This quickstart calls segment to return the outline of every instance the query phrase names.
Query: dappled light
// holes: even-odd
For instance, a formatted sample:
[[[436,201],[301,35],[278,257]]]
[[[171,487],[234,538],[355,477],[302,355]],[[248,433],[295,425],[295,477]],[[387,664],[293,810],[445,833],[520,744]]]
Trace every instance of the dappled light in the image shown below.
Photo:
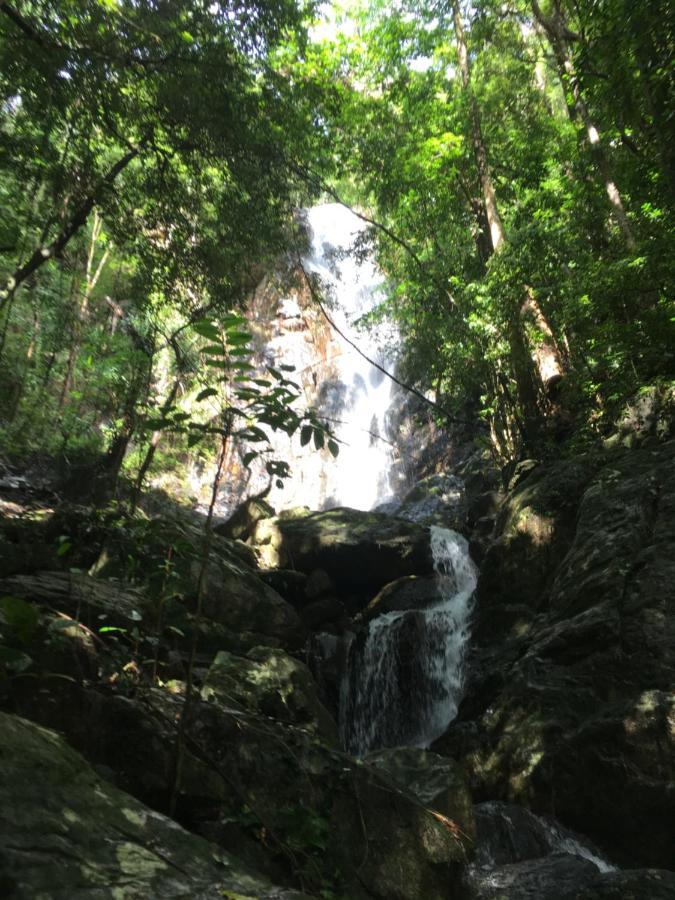
[[[320,4],[297,0],[0,0],[0,896],[13,900],[68,900],[80,897],[259,900],[670,900],[675,896],[675,357],[671,11],[665,0],[360,0]]]

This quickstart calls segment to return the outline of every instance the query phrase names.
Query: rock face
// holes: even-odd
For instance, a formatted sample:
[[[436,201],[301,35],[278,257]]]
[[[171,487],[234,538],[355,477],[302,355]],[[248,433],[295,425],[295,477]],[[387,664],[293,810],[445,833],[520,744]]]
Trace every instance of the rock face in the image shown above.
[[[318,699],[316,686],[308,667],[282,650],[265,647],[258,647],[250,650],[246,659],[224,651],[218,653],[207,675],[202,692],[204,699],[217,698],[225,705],[238,702],[243,709],[272,717],[282,722],[303,726],[319,734],[333,745],[337,744],[337,727],[328,712]]]
[[[258,522],[251,541],[261,550],[265,565],[293,567],[308,572],[320,568],[327,573],[341,594],[359,593],[369,598],[387,583],[406,575],[430,573],[432,569],[428,530],[420,525],[383,514],[343,508],[338,508],[297,518],[279,517]]]
[[[349,900],[660,900],[675,895],[674,873],[652,867],[672,866],[675,841],[675,616],[675,444],[656,444],[652,425],[633,450],[622,446],[548,464],[529,459],[505,474],[503,494],[492,479],[476,479],[463,510],[483,553],[469,671],[458,716],[431,751],[394,747],[357,760],[336,749],[334,723],[319,697],[335,709],[340,683],[341,637],[353,621],[409,610],[399,652],[411,685],[393,705],[406,721],[431,693],[421,669],[420,641],[429,635],[420,622],[438,598],[426,527],[404,519],[343,509],[317,513],[301,510],[246,525],[250,546],[216,535],[203,586],[201,616],[195,611],[204,537],[192,520],[100,517],[70,510],[11,524],[0,535],[17,553],[0,570],[0,753],[0,896],[25,897],[299,897],[297,890]],[[308,633],[320,664],[319,686],[302,660]],[[602,858],[637,869],[601,872]],[[186,672],[191,659],[193,695],[185,706]],[[262,571],[254,567],[261,556],[277,567]],[[174,797],[176,823],[163,818]]]
[[[250,872],[223,850],[188,832],[169,819],[142,804],[98,776],[85,760],[55,733],[16,716],[0,713],[0,765],[3,775],[0,785],[0,894],[13,900],[50,900],[91,897],[110,898],[219,898],[230,896],[284,900],[302,900],[299,893],[282,890]]]
[[[508,496],[497,525],[497,538],[484,557],[479,584],[475,641],[465,697],[457,719],[435,748],[465,763],[476,798],[512,800],[558,816],[565,824],[593,838],[613,859],[632,866],[672,866],[675,841],[675,708],[671,690],[675,657],[675,446],[672,442],[652,448],[607,452],[531,469]]]
[[[467,499],[463,481],[453,474],[433,474],[419,481],[407,492],[401,501],[392,501],[384,504],[378,508],[391,515],[424,525],[435,525],[460,531],[466,526],[467,510]]]

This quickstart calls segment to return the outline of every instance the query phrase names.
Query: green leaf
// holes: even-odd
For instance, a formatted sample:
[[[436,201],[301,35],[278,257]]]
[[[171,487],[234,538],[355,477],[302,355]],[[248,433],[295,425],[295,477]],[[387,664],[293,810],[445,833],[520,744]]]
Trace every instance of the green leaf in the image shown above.
[[[322,431],[318,428],[314,430],[314,444],[316,449],[319,450],[323,448],[324,444],[324,435]]]
[[[334,440],[330,439],[327,444],[328,449],[332,456],[336,459],[339,454],[339,445]]]
[[[7,595],[0,598],[0,619],[9,627],[19,643],[23,645],[30,643],[37,629],[39,622],[39,613],[34,605],[21,598]]]
[[[210,387],[204,389],[196,396],[195,401],[200,402],[210,397],[217,396],[218,390],[214,388]]]
[[[312,437],[313,429],[310,425],[302,426],[300,440],[301,446],[306,446],[310,441]]]
[[[218,344],[213,344],[200,348],[199,352],[203,354],[210,355],[218,355],[222,356],[225,355],[225,350],[223,346]]]
[[[248,467],[251,462],[259,455],[257,451],[248,451],[243,457],[242,462],[245,467]]]
[[[234,332],[227,331],[227,340],[229,344],[238,345],[247,344],[253,337],[251,333],[247,332],[233,331]]]
[[[220,334],[217,327],[209,320],[200,320],[192,324],[193,330],[198,334],[213,341],[220,341]]]
[[[57,557],[61,557],[66,555],[72,548],[72,543],[67,536],[61,536],[59,539],[59,544],[56,553]]]

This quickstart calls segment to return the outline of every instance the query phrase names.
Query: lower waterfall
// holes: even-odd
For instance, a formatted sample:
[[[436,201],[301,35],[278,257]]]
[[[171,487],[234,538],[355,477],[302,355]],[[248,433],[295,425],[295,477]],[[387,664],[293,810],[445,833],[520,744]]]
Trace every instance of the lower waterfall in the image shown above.
[[[353,639],[348,650],[340,701],[340,727],[343,744],[347,751],[359,757],[379,748],[404,745],[426,748],[443,733],[456,714],[463,684],[463,667],[477,573],[469,554],[468,541],[454,530],[431,526],[431,545],[438,586],[438,601],[425,608],[383,613],[369,623],[367,630]]]

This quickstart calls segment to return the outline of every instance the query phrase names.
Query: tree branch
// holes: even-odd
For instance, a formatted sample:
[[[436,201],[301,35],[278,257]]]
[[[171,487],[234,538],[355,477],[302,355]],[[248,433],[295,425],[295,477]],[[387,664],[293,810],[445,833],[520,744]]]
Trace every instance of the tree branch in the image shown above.
[[[0,292],[0,310],[23,282],[36,271],[49,259],[59,255],[71,239],[86,222],[90,214],[106,188],[113,184],[118,175],[140,154],[140,147],[134,147],[116,162],[101,179],[97,187],[85,197],[56,238],[49,245],[38,247],[33,253],[26,263],[19,267],[8,280],[4,288]]]

